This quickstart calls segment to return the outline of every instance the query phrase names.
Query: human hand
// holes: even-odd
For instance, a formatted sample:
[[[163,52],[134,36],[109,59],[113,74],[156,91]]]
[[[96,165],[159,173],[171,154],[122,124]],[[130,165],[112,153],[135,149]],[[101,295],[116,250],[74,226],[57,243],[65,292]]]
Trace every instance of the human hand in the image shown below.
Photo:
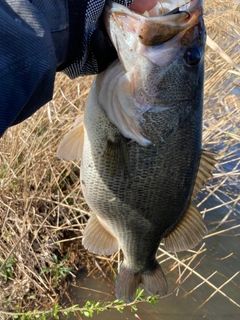
[[[97,57],[99,71],[100,70],[104,70],[110,62],[114,60],[117,56],[116,57],[116,52],[114,48],[109,46],[109,42],[108,37],[105,32],[104,28],[99,28],[101,29],[96,29],[93,34],[91,39],[91,43],[96,59]],[[158,0],[134,0],[130,6],[128,7],[132,10],[140,14],[150,10],[157,4]],[[123,2],[127,2],[128,1],[118,0],[114,0],[114,2],[115,2],[123,4]]]
[[[141,14],[145,12],[146,11],[148,11],[155,7],[158,1],[159,0],[134,0],[132,4],[130,5],[129,9],[130,9],[136,12]]]
[[[105,4],[106,0],[98,0],[92,1],[86,0],[82,0],[80,15],[78,15],[78,25],[71,27],[80,31],[80,38],[78,33],[76,33],[76,40],[72,42],[74,47],[69,51],[71,56],[62,67],[62,68],[58,70],[62,70],[72,78],[78,77],[79,76],[99,73],[106,69],[107,67],[117,56],[115,49],[111,43],[104,26],[101,14]],[[157,4],[158,0],[115,0],[113,1],[128,6],[132,10],[141,14],[146,10],[150,10]]]

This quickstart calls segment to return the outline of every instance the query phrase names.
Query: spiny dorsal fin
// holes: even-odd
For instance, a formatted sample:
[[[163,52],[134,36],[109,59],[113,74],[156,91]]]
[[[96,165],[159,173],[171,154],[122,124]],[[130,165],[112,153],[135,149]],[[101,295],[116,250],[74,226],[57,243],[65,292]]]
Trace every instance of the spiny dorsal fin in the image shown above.
[[[110,255],[114,253],[118,250],[118,242],[116,238],[101,224],[96,214],[93,213],[88,221],[86,228],[84,231],[82,242],[83,246],[91,252],[95,254],[104,255]]]
[[[212,152],[206,150],[202,150],[198,171],[195,182],[193,190],[191,199],[193,200],[196,199],[198,193],[203,187],[207,180],[212,177],[212,172],[214,169],[217,162],[216,158],[216,154]]]
[[[196,207],[193,203],[191,203],[186,213],[182,219],[169,235],[164,238],[164,243],[167,250],[175,252],[184,251],[195,247],[202,239],[207,232],[207,230],[203,221],[200,213]]]
[[[83,116],[81,116],[75,120],[74,127],[65,135],[58,148],[57,153],[57,157],[61,159],[70,160],[79,159],[82,157],[84,138],[84,131]]]

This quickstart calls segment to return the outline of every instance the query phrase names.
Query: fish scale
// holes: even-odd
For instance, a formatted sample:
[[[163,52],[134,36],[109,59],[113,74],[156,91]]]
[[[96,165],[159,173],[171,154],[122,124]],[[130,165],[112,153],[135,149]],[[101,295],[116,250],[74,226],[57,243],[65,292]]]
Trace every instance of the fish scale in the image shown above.
[[[163,296],[167,294],[167,281],[160,265],[156,259],[156,253],[161,240],[168,251],[181,251],[193,248],[201,241],[207,231],[200,213],[193,202],[206,181],[209,178],[216,162],[214,154],[201,148],[202,124],[205,32],[202,14],[201,0],[190,1],[187,13],[176,11],[176,1],[169,0],[165,9],[170,11],[168,15],[149,18],[137,14],[122,6],[115,3],[105,6],[104,17],[106,28],[120,58],[114,62],[102,73],[96,77],[89,94],[83,117],[76,121],[74,127],[64,138],[58,149],[58,156],[65,159],[82,158],[80,178],[83,194],[92,212],[83,235],[83,245],[91,252],[102,255],[109,255],[121,248],[124,257],[116,283],[116,297],[127,303],[133,301],[138,286],[142,285],[150,294]]]
[[[107,140],[103,135],[103,141],[87,138],[89,136],[98,136],[102,128],[102,122],[109,125],[107,130],[110,136],[121,135],[110,122],[99,105],[88,103],[85,110],[85,122],[86,137],[83,152],[81,178],[85,183],[84,196],[91,209],[107,219],[113,219],[116,226],[114,231],[125,254],[129,256],[127,249],[125,251],[125,242],[118,233],[124,235],[126,226],[135,221],[141,221],[138,227],[130,232],[136,233],[136,243],[131,242],[131,246],[142,246],[144,251],[150,252],[151,248],[145,248],[146,244],[145,237],[142,237],[145,232],[146,226],[142,218],[151,219],[153,229],[157,224],[157,229],[152,234],[152,228],[147,237],[153,239],[148,243],[155,243],[157,247],[161,239],[167,230],[173,226],[181,217],[185,208],[190,200],[191,193],[194,183],[201,151],[201,130],[197,129],[201,120],[201,107],[197,111],[199,116],[195,116],[196,122],[192,121],[191,125],[184,126],[162,144],[162,142],[146,147],[141,147],[135,142],[129,143],[125,142],[128,150],[131,175],[125,177],[124,173],[126,169],[124,165],[116,171],[116,164],[110,156],[107,160],[99,157],[95,150]],[[183,142],[188,141],[193,138],[197,141],[192,143],[194,148],[182,149]],[[153,165],[145,165],[144,158],[150,158]],[[95,163],[94,169],[86,170],[90,163]],[[98,120],[100,111],[105,119]],[[95,97],[90,96],[88,101],[95,101]],[[112,202],[108,201],[113,198],[117,199]],[[156,181],[159,187],[156,188]],[[112,172],[117,172],[113,176]],[[142,269],[147,268],[142,265]]]

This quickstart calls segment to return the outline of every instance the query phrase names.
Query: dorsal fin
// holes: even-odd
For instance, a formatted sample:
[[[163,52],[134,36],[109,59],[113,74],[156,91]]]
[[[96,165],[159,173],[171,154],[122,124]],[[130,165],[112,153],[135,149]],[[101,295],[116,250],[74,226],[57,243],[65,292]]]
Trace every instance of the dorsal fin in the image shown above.
[[[211,152],[206,150],[202,150],[202,154],[201,154],[199,166],[193,190],[191,199],[193,200],[197,198],[197,196],[198,192],[202,189],[207,180],[212,177],[212,172],[214,169],[217,162],[216,157],[216,153]]]
[[[80,116],[75,120],[74,127],[65,135],[58,148],[57,152],[57,156],[58,158],[68,160],[79,159],[82,157],[84,138],[84,131],[83,116]]]
[[[207,232],[207,230],[203,221],[200,213],[196,207],[192,202],[187,211],[182,219],[168,236],[164,238],[164,243],[167,250],[175,252],[184,251],[195,247],[202,239]]]
[[[88,221],[86,228],[84,231],[82,242],[83,246],[91,252],[96,254],[103,255],[110,255],[114,253],[118,250],[118,243],[117,239],[113,236],[109,230],[107,230],[107,227],[102,225],[100,217],[99,219],[96,214],[93,213]]]
[[[212,172],[214,168],[217,161],[216,158],[216,154],[212,152],[206,150],[202,150],[198,171],[192,193],[191,200],[189,207],[187,211],[181,220],[173,230],[168,236],[164,238],[165,248],[170,251],[175,251],[175,252],[187,250],[193,248],[201,241],[205,234],[206,234],[207,230],[203,221],[200,213],[196,207],[192,202],[196,198],[198,193],[202,188],[207,180],[212,176]]]

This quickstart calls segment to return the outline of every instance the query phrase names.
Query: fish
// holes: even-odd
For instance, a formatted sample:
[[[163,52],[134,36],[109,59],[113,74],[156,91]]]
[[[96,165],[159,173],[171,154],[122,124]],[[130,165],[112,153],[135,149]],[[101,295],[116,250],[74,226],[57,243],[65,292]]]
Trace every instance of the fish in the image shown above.
[[[206,37],[201,0],[185,1],[160,1],[155,8],[141,15],[117,3],[108,2],[103,13],[105,27],[118,55],[118,59],[111,63],[106,70],[96,76],[90,91],[83,115],[77,119],[73,128],[65,136],[59,146],[57,156],[65,160],[81,159],[80,181],[83,194],[92,212],[84,231],[82,242],[85,248],[97,255],[111,255],[120,248],[124,256],[117,278],[115,296],[126,303],[132,302],[135,298],[137,289],[141,284],[150,295],[166,296],[168,289],[168,284],[162,268],[156,258],[157,251],[162,241],[167,251],[177,252],[194,248],[205,236],[207,229],[201,215],[194,201],[207,180],[211,177],[216,163],[216,154],[202,148],[202,124],[204,73],[204,54]]]

